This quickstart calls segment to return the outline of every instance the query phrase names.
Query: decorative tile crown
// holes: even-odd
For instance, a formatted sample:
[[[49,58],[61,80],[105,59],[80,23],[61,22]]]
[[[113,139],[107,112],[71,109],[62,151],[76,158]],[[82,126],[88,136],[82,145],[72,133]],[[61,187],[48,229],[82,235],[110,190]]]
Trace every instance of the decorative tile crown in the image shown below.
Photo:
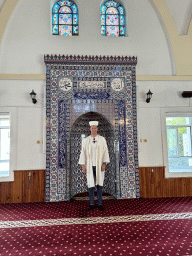
[[[133,56],[101,56],[95,55],[97,56],[91,55],[93,56],[89,55],[50,55],[46,54],[48,55],[44,55],[44,62],[46,63],[55,62],[53,63],[62,62],[73,62],[71,63],[78,62],[84,62],[88,63],[90,62],[99,63],[106,62],[110,64],[110,63],[114,63],[118,61],[119,64],[127,64],[136,65],[137,63],[137,57]]]

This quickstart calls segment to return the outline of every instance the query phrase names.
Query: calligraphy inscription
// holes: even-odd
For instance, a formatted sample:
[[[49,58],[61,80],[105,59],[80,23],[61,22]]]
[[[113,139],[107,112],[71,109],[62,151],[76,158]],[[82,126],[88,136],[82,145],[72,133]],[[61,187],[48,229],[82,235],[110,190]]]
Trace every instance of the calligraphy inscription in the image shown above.
[[[113,90],[117,91],[121,91],[124,87],[124,81],[120,78],[114,78],[113,80],[112,78],[111,86],[113,89]]]
[[[105,90],[107,87],[107,83],[102,81],[80,81],[82,82],[78,82],[78,88],[81,89],[90,89],[88,90],[93,89],[100,89]]]

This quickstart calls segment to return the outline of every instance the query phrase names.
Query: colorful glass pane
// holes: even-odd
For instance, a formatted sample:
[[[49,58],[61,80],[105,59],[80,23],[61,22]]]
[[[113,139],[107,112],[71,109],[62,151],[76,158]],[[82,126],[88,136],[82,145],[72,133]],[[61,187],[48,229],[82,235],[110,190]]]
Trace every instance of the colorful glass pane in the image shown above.
[[[78,26],[73,26],[73,33],[74,35],[78,35]]]
[[[60,25],[59,28],[59,33],[60,35],[71,36],[72,34],[72,26],[64,25]]]
[[[68,1],[64,1],[62,0],[58,2],[60,5],[61,6],[65,5],[64,2],[68,3],[66,2]]]
[[[101,26],[101,35],[105,36],[106,34],[106,26]]]
[[[101,14],[105,14],[106,13],[107,7],[104,5],[102,5],[101,8]]]
[[[104,4],[108,7],[116,7],[116,9],[119,5],[120,4],[116,2],[112,0],[113,1],[109,1],[105,3]]]
[[[58,24],[58,14],[53,14],[52,17],[52,24]]]
[[[113,2],[113,7],[117,8],[119,5],[120,4],[114,1]]]
[[[72,5],[71,1],[66,0],[63,0],[59,1],[59,3],[61,6],[68,5],[66,6],[71,6]]]
[[[120,36],[125,36],[125,27],[124,26],[120,26]]]
[[[69,0],[67,5],[71,7],[73,4],[74,3],[70,1]]]
[[[73,16],[73,22],[74,26],[76,24],[78,24],[78,16],[79,15],[75,14]]]
[[[101,35],[108,36],[115,36],[113,37],[120,36],[125,36],[125,20],[124,9],[122,5],[117,2],[113,0],[105,2],[102,6],[101,4],[101,20],[100,18],[101,26]]]
[[[120,15],[120,25],[123,25],[124,27],[125,23],[125,16]]]
[[[111,7],[107,9],[106,14],[118,14],[118,10],[116,8],[112,7]]]
[[[71,7],[73,13],[76,14],[78,13],[77,7],[74,3]]]
[[[106,15],[106,25],[119,25],[119,20],[118,15]]]
[[[59,14],[59,24],[72,24],[72,15],[70,14]]]
[[[109,1],[104,4],[108,7],[106,8],[108,8],[112,6],[113,6],[113,1]]]
[[[60,7],[61,6],[56,3],[53,7],[53,13],[58,13]]]
[[[52,34],[54,35],[58,35],[58,25],[53,25],[52,28]]]
[[[121,6],[117,8],[120,14],[125,14],[124,10],[125,9]]]
[[[66,35],[64,36],[78,35],[78,9],[76,5],[71,1],[67,0],[60,0],[62,1],[58,1],[53,7],[52,16],[52,26],[53,24],[52,30],[52,34],[55,35]]]
[[[72,13],[71,9],[69,8],[70,7],[64,6],[59,9],[59,13]]]
[[[116,7],[116,9],[119,5],[120,4],[116,2],[112,0],[113,1],[109,1],[103,4],[105,5],[109,8],[110,7]]]
[[[107,36],[116,37],[120,36],[119,35],[119,26],[107,26],[106,28]]]
[[[101,15],[101,25],[105,25],[105,18],[106,16],[105,15]]]

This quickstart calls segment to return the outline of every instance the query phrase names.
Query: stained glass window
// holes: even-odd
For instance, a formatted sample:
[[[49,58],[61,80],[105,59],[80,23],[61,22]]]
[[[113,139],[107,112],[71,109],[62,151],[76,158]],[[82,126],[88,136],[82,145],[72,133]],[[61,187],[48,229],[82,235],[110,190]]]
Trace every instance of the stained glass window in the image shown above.
[[[101,35],[106,36],[117,37],[121,36],[125,36],[125,14],[124,7],[120,4],[115,1],[111,0],[106,2],[102,5],[101,6]]]
[[[61,1],[56,2],[53,7],[52,10],[52,34],[55,35],[73,36],[78,35],[78,9],[76,5],[71,1],[63,0],[59,0]]]

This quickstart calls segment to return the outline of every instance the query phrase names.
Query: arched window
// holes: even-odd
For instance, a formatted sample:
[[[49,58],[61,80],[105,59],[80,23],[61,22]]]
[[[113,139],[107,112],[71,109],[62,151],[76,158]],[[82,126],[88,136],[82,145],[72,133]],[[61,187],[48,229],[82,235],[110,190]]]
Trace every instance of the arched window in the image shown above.
[[[125,14],[124,7],[120,4],[115,1],[111,0],[110,0],[101,5],[101,35],[106,36],[117,37],[121,36],[125,36]]]
[[[52,10],[52,34],[54,35],[58,35],[71,36],[78,35],[78,10],[76,4],[75,4],[71,1],[59,0],[61,1],[56,2],[53,7]]]

